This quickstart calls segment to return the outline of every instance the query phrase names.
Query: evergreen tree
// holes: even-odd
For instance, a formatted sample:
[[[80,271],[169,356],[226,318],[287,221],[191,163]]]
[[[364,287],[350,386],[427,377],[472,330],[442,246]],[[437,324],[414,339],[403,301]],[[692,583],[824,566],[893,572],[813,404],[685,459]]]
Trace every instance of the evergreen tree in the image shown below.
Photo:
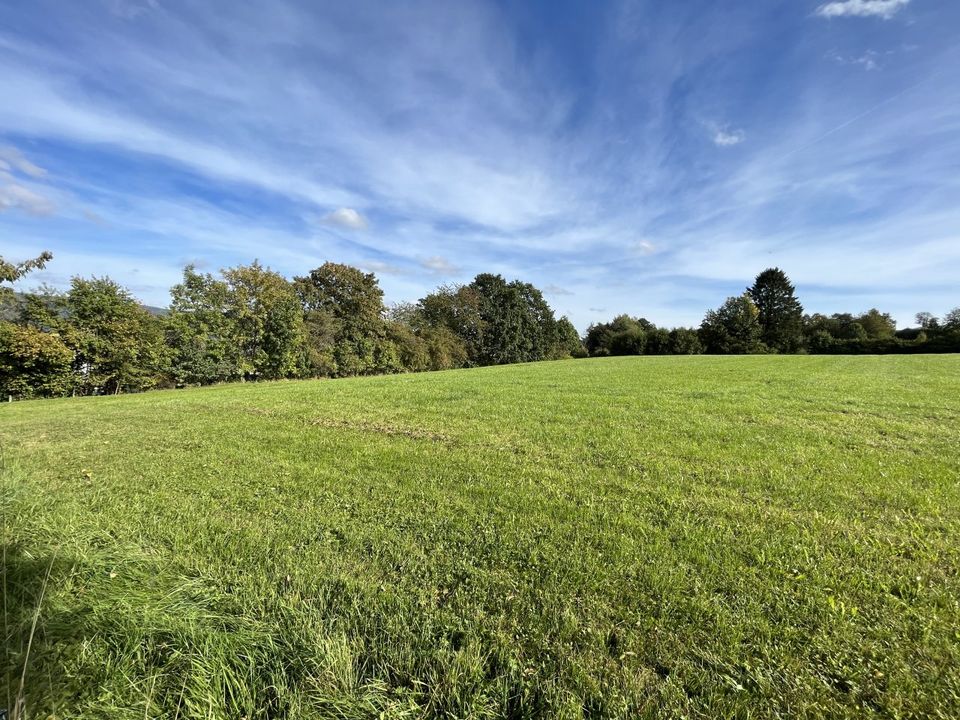
[[[777,268],[770,268],[759,274],[752,285],[747,291],[757,308],[762,340],[770,349],[785,353],[795,352],[800,349],[803,339],[803,309],[795,294],[795,289],[784,272]]]

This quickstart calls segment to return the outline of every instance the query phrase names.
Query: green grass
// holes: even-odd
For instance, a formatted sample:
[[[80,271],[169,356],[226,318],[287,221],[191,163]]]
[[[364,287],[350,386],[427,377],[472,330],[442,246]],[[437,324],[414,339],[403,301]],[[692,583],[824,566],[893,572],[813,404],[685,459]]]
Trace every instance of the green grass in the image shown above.
[[[602,359],[375,378],[230,386],[129,396],[15,403],[0,407],[3,456],[5,703],[14,708],[23,674],[24,717],[156,718],[483,717],[960,717],[960,356],[890,357],[698,357]]]

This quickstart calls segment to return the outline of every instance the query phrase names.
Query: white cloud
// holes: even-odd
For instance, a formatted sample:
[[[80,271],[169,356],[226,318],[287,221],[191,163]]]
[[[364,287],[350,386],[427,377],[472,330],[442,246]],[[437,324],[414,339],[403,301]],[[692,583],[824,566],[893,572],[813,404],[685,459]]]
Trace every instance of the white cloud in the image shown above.
[[[718,146],[724,147],[736,145],[744,141],[745,137],[745,133],[741,130],[734,130],[730,131],[718,128],[714,130],[712,138],[713,142]]]
[[[642,254],[647,255],[655,253],[657,249],[655,245],[651,242],[647,240],[640,240],[634,246],[636,250]]]
[[[112,0],[109,5],[111,13],[126,20],[133,20],[144,14],[161,9],[158,0],[144,0],[144,2],[138,2],[135,0]]]
[[[340,208],[323,217],[323,221],[327,224],[353,230],[362,230],[368,227],[367,220],[357,211],[351,208]]]
[[[400,276],[409,275],[410,271],[408,269],[392,264],[374,260],[369,260],[358,263],[359,267],[364,270],[377,274]]]
[[[873,16],[888,19],[892,18],[897,12],[908,4],[911,0],[836,0],[817,7],[816,14],[822,17],[866,17]]]
[[[41,216],[53,214],[56,206],[54,202],[41,193],[42,187],[23,179],[23,174],[32,178],[39,178],[45,175],[45,171],[25,158],[16,148],[9,146],[0,146],[0,212],[10,209],[18,209],[32,215]]]
[[[873,50],[868,50],[859,56],[845,56],[833,51],[827,53],[827,57],[839,64],[846,65],[858,65],[869,71],[875,70],[881,67],[880,60],[880,54]]]
[[[0,174],[0,211],[11,209],[20,209],[32,215],[43,216],[52,214],[56,208],[55,204],[49,199],[21,184],[14,182],[4,182],[3,174]]]
[[[566,288],[558,285],[552,284],[553,285],[548,285],[543,289],[546,294],[557,296],[571,296],[575,294]]]
[[[46,171],[28,160],[17,148],[10,146],[0,146],[0,170],[15,170],[20,172],[33,178],[40,178],[46,175]]]
[[[645,315],[660,322],[696,322],[716,302],[718,280],[739,288],[757,271],[749,262],[780,263],[801,281],[851,285],[849,251],[858,256],[862,216],[880,217],[884,231],[870,234],[874,255],[894,268],[913,247],[896,250],[904,237],[944,237],[945,228],[958,228],[956,163],[960,123],[948,74],[918,87],[901,103],[897,76],[880,90],[859,72],[817,73],[767,87],[759,104],[732,104],[745,73],[729,87],[698,71],[722,57],[735,61],[755,34],[749,22],[723,24],[720,8],[698,20],[681,11],[664,28],[610,14],[611,32],[597,58],[597,78],[605,78],[596,111],[569,125],[567,86],[541,82],[557,75],[548,58],[532,64],[512,44],[516,36],[492,4],[407,3],[318,13],[295,3],[222,7],[214,0],[184,15],[165,6],[128,24],[85,11],[52,28],[80,41],[31,44],[29,34],[0,35],[0,97],[16,97],[17,103],[0,103],[0,137],[44,138],[91,153],[137,154],[136,163],[159,165],[130,184],[73,168],[68,154],[51,169],[60,190],[55,192],[6,159],[5,207],[20,208],[0,215],[0,239],[21,254],[29,225],[41,250],[54,238],[93,257],[113,244],[145,256],[210,257],[211,267],[245,263],[258,256],[291,276],[329,259],[377,271],[389,300],[415,300],[431,290],[449,257],[469,272],[490,271],[577,290],[568,314],[582,327],[591,319],[586,308]],[[265,191],[264,203],[206,202],[173,194],[163,178],[168,165],[197,174],[212,190]],[[950,238],[929,247],[915,277],[954,278],[960,265]],[[817,37],[808,52],[865,69],[893,64],[883,52],[875,58],[861,45],[842,46],[826,56],[828,37]],[[118,264],[105,257],[75,267],[58,252],[58,266],[74,272],[104,272],[142,284],[151,266]],[[858,15],[868,7],[893,14],[906,3],[816,1],[819,16]],[[54,224],[18,216],[45,206],[30,194],[51,196],[62,211]],[[159,305],[179,265],[158,262],[152,284]],[[375,232],[324,231],[321,222],[348,229],[375,207]],[[904,225],[946,207],[950,214],[928,226]],[[692,91],[679,117],[673,95],[680,82]],[[276,47],[296,48],[306,61],[300,66]],[[622,87],[644,88],[640,107]],[[821,269],[819,249],[827,248],[830,268]],[[684,129],[692,125],[697,136],[691,149]],[[927,42],[915,62],[931,60]],[[680,31],[697,42],[677,46]],[[906,137],[918,151],[900,154]],[[750,118],[750,143],[739,125]],[[890,273],[861,281],[890,282]],[[679,265],[690,279],[673,279]],[[736,241],[753,242],[740,253]]]
[[[450,263],[446,258],[439,256],[432,256],[424,259],[420,261],[420,266],[436,274],[451,274],[457,272],[459,268]]]

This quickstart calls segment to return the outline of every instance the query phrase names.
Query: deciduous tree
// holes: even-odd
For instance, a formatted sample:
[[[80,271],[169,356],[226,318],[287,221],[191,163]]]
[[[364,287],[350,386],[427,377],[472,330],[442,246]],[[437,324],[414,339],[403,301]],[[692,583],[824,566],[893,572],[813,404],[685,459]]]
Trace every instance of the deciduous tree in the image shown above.
[[[700,336],[707,352],[717,354],[746,354],[759,352],[765,349],[761,342],[761,329],[759,321],[759,310],[749,295],[745,293],[738,297],[731,297],[717,310],[708,311],[700,327]]]
[[[239,350],[239,368],[244,376],[254,379],[274,379],[294,376],[300,373],[304,359],[304,321],[299,300],[292,286],[284,277],[255,261],[251,265],[232,268],[222,271],[227,288],[226,314]]]
[[[167,319],[167,336],[173,352],[173,371],[177,382],[206,384],[240,379],[242,375],[240,354],[239,331],[229,313],[230,290],[226,282],[215,278],[210,274],[199,274],[191,264],[183,270],[183,281],[172,288],[170,313]]]

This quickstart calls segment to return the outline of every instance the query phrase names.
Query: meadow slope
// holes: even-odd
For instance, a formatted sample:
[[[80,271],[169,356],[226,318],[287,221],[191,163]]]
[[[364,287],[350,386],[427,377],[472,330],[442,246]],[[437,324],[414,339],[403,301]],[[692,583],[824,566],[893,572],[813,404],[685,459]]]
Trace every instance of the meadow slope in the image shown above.
[[[510,717],[960,717],[960,356],[814,357],[773,356],[594,359],[385,377],[238,385],[128,396],[14,403],[0,407],[3,460],[4,705],[25,701],[26,716],[131,718]]]

